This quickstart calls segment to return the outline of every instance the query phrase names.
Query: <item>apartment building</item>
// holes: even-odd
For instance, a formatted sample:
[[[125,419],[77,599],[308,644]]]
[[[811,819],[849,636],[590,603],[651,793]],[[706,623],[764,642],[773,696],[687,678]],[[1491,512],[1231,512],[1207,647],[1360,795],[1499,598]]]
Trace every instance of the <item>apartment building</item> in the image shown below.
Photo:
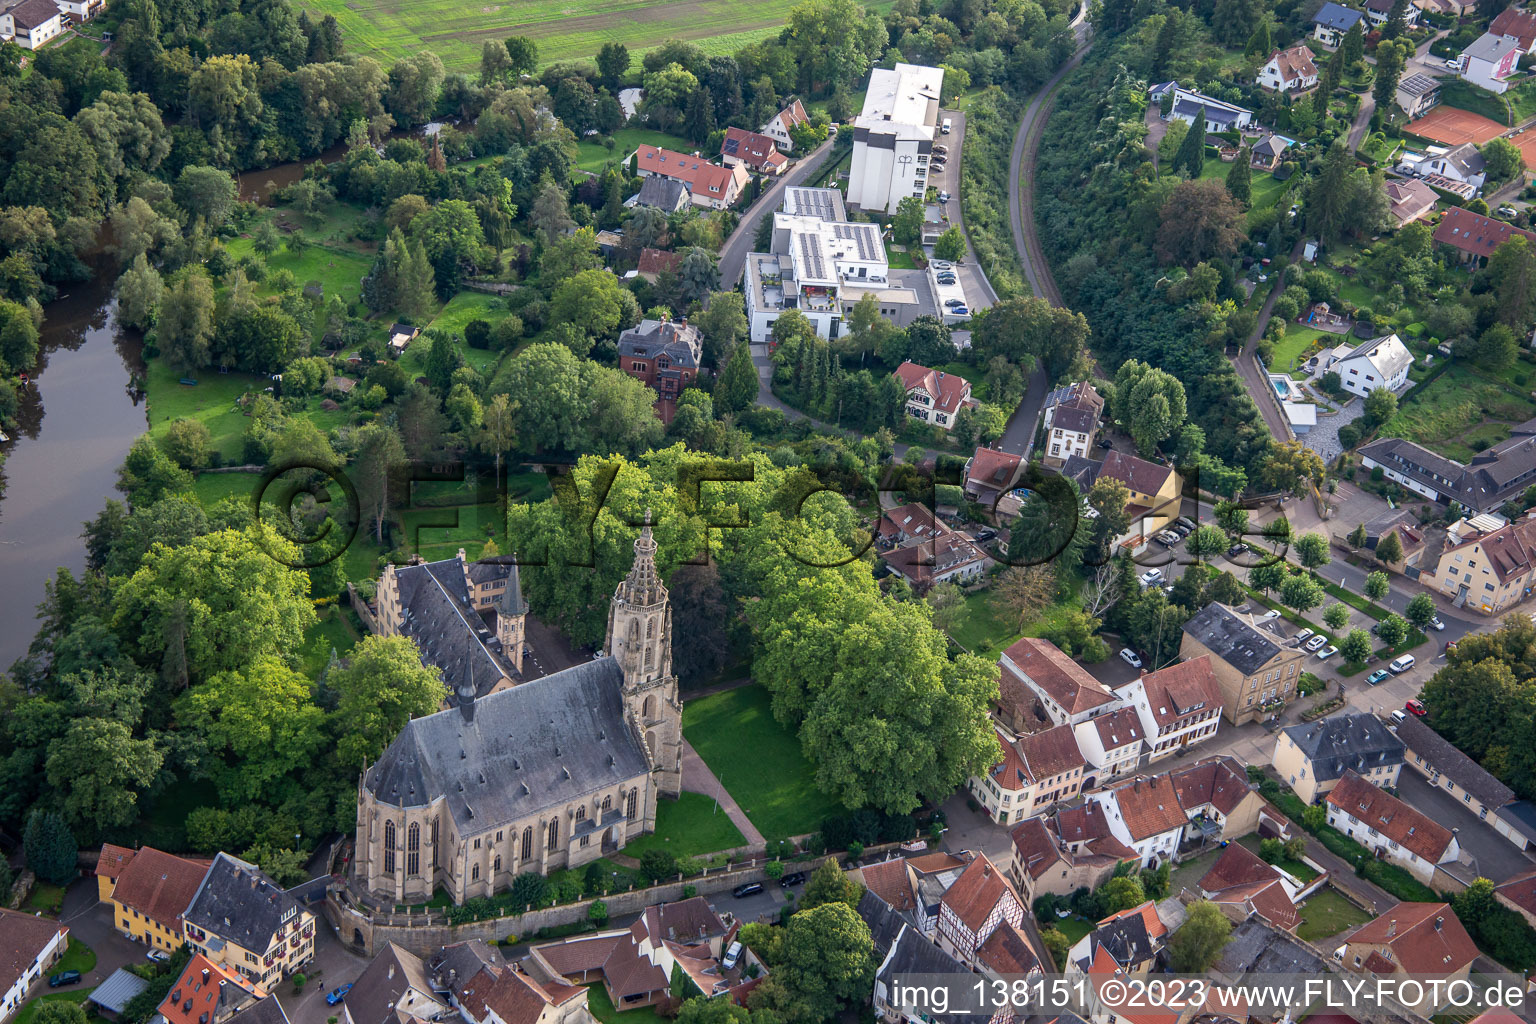
[[[1347,770],[1326,797],[1328,823],[1363,845],[1377,856],[1402,867],[1427,885],[1435,881],[1438,865],[1455,862],[1461,853],[1457,837],[1447,828],[1356,774]]]
[[[943,69],[900,63],[892,69],[873,68],[861,113],[854,119],[854,139],[848,190],[848,202],[863,210],[895,213],[902,198],[924,198],[928,181],[929,160],[938,130]]]
[[[1290,634],[1276,612],[1260,616],[1214,602],[1202,609],[1184,625],[1180,653],[1187,660],[1209,655],[1228,721],[1238,725],[1277,714],[1294,698],[1305,651],[1284,645]]]
[[[1317,803],[1333,789],[1346,772],[1353,772],[1372,784],[1386,788],[1396,787],[1404,759],[1404,743],[1374,715],[1361,712],[1347,715],[1336,715],[1316,722],[1291,726],[1277,736],[1273,764],[1276,772],[1307,805]]]

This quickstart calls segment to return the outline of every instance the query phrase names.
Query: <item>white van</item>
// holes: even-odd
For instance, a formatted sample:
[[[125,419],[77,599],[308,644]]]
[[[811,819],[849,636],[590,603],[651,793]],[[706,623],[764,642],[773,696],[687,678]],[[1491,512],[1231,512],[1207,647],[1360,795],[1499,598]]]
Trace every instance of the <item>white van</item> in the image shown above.
[[[1389,670],[1395,674],[1400,674],[1409,670],[1414,667],[1416,660],[1414,656],[1410,654],[1405,654],[1392,661],[1388,666]]]
[[[1403,723],[1406,719],[1406,714],[1402,709],[1391,711],[1389,718],[1394,725]]]
[[[728,971],[734,968],[737,964],[740,958],[743,948],[741,942],[736,941],[731,944],[722,960],[722,965],[723,970]]]
[[[947,135],[951,133],[952,129],[952,121],[948,117],[942,120],[941,129],[941,134]]]

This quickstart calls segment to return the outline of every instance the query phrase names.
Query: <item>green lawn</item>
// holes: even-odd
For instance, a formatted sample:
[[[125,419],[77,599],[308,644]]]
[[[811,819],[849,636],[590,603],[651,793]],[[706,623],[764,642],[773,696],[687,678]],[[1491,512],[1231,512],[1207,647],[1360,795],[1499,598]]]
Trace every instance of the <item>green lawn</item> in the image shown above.
[[[231,497],[248,504],[261,478],[259,474],[251,473],[200,473],[194,483],[193,492],[205,508],[212,506],[225,498]]]
[[[1519,423],[1536,416],[1536,403],[1518,393],[1514,388],[1486,378],[1461,365],[1456,365],[1428,384],[1408,394],[1412,401],[1403,401],[1394,417],[1381,427],[1381,436],[1407,438],[1449,457],[1466,461],[1474,451],[1470,440],[1497,436],[1502,425]]]
[[[478,558],[488,539],[494,537],[500,550],[507,551],[505,524],[495,503],[445,508],[405,508],[398,514],[403,530],[402,545],[430,560],[453,558],[461,546],[470,560]]]
[[[1273,205],[1284,191],[1288,182],[1276,179],[1273,175],[1261,170],[1252,170],[1250,187],[1250,210],[1255,211],[1265,209]],[[1207,157],[1200,178],[1224,181],[1234,164],[1222,161],[1217,157]]]
[[[824,818],[845,811],[840,802],[815,788],[812,765],[803,755],[799,738],[773,718],[768,691],[760,685],[750,685],[691,700],[684,705],[684,734],[762,834],[771,839],[818,831]]]
[[[1501,97],[1459,78],[1443,79],[1440,92],[1442,105],[1462,109],[1488,118],[1503,125],[1511,124],[1506,103]]]
[[[684,153],[690,153],[699,148],[695,143],[682,137],[650,129],[636,127],[619,129],[613,133],[614,147],[611,151],[600,142],[600,136],[587,137],[579,142],[576,165],[579,169],[595,173],[610,161],[616,162],[624,159],[643,143]]]
[[[148,398],[147,404],[150,433],[157,438],[171,420],[184,417],[201,420],[209,428],[214,449],[220,452],[226,462],[240,462],[244,433],[249,421],[244,412],[235,404],[245,392],[260,394],[268,384],[266,379],[257,375],[234,373],[221,374],[211,367],[197,373],[197,385],[180,385],[181,375],[160,358],[148,360],[147,384]]]
[[[888,263],[891,269],[915,269],[916,265],[909,251],[895,248],[891,242],[886,245]]]
[[[272,254],[265,261],[269,271],[291,270],[300,288],[312,281],[321,281],[325,296],[340,295],[349,305],[360,298],[362,280],[372,266],[372,258],[356,251],[327,245],[310,244],[296,257],[285,247]],[[228,240],[226,248],[237,259],[254,255],[253,241],[248,238],[239,237]],[[265,294],[267,290],[259,286],[257,292]]]
[[[59,886],[43,882],[36,881],[26,902],[26,909],[35,912],[41,912],[48,915],[57,915],[60,911],[64,895],[64,889]]]
[[[680,857],[704,855],[746,846],[746,840],[723,809],[718,808],[713,798],[697,793],[683,792],[678,800],[659,799],[656,831],[628,842],[622,852],[635,857],[650,849],[664,849]]]
[[[1286,332],[1275,345],[1270,365],[1271,369],[1278,373],[1287,372],[1301,365],[1303,361],[1301,357],[1319,338],[1337,338],[1339,343],[1344,343],[1347,339],[1342,336],[1333,335],[1326,332],[1297,323],[1292,322],[1287,324]]]
[[[12,1021],[12,1024],[30,1024],[36,1014],[38,1006],[44,1002],[60,1001],[83,1004],[91,990],[79,989],[78,990],[40,995],[22,1006]],[[88,1024],[107,1024],[103,1017],[87,1011]]]
[[[1303,883],[1309,882],[1318,876],[1318,871],[1299,861],[1286,859],[1276,863],[1275,866],[1293,876]],[[1260,853],[1262,839],[1256,832],[1240,838],[1239,842],[1256,854]]]
[[[620,1012],[615,1009],[603,985],[599,983],[588,986],[587,1008],[596,1019],[604,1024],[659,1024],[664,1020],[650,1005],[631,1010]]]
[[[1060,931],[1074,944],[1094,929],[1094,923],[1080,916],[1074,915],[1064,919],[1057,918],[1054,922],[1054,926]]]
[[[302,6],[313,13],[335,15],[346,41],[348,52],[376,57],[387,66],[397,58],[425,49],[437,53],[450,71],[477,71],[483,40],[525,35],[537,42],[541,64],[580,59],[590,61],[604,42],[615,41],[628,46],[637,70],[643,52],[673,38],[695,42],[711,55],[728,55],[753,42],[780,33],[794,0],[749,4],[740,0],[669,0],[574,0],[564,4],[496,3],[476,7],[437,0],[407,4],[396,0],[304,0]],[[873,0],[865,6],[882,14],[891,8],[894,0]]]
[[[53,968],[51,973],[55,973],[70,970],[77,970],[83,975],[95,968],[97,961],[97,955],[89,946],[72,937],[68,939],[66,952],[57,965]]]
[[[967,650],[989,660],[993,660],[1023,634],[1010,614],[996,608],[992,590],[982,590],[965,596],[963,604],[949,633],[955,642]]]
[[[1317,942],[1338,934],[1349,928],[1369,921],[1371,916],[1350,902],[1333,888],[1326,886],[1302,904],[1301,909],[1302,920],[1297,930],[1298,937],[1306,941]]]

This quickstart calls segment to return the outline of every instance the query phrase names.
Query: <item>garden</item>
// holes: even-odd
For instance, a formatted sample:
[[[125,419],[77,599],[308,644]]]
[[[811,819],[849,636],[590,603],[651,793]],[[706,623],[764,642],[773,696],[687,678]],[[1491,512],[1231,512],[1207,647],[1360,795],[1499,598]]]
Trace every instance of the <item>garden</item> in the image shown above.
[[[1296,933],[1299,938],[1311,942],[1318,942],[1365,923],[1371,919],[1371,915],[1358,907],[1331,886],[1325,886],[1305,901],[1300,908],[1301,920]]]
[[[1394,416],[1380,428],[1380,436],[1406,438],[1445,456],[1466,464],[1476,453],[1510,436],[1510,427],[1536,416],[1536,404],[1517,382],[1524,376],[1528,384],[1532,370],[1528,362],[1520,361],[1508,382],[1458,362],[1431,381],[1408,392]]]

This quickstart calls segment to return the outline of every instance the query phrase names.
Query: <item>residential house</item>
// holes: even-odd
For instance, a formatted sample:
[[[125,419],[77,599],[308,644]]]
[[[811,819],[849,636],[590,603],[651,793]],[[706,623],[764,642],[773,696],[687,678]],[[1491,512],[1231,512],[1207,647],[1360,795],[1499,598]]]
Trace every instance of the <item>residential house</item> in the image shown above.
[[[357,977],[339,1008],[339,1024],[414,1024],[419,1021],[437,1021],[449,1017],[452,1012],[446,998],[434,989],[426,964],[419,957],[390,941]]]
[[[1049,806],[1076,798],[1082,786],[1085,761],[1079,749],[1071,725],[1059,725],[1043,731],[1013,738],[999,728],[994,730],[1002,751],[1002,759],[984,776],[973,776],[969,781],[969,789],[990,816],[1004,825],[1043,813]]]
[[[270,996],[263,999],[251,1001],[229,1018],[226,1024],[291,1024],[278,999]]]
[[[1105,402],[1090,382],[1078,382],[1052,391],[1046,398],[1043,416],[1046,453],[1044,460],[1047,465],[1061,467],[1070,456],[1088,457],[1091,453]]]
[[[1193,839],[1202,838],[1214,842],[1227,841],[1256,832],[1266,836],[1282,836],[1288,834],[1290,822],[1261,796],[1248,779],[1243,765],[1229,755],[1218,755],[1200,760],[1186,767],[1172,769],[1169,774],[1181,808],[1189,823],[1185,838]]]
[[[1495,899],[1501,904],[1522,916],[1528,925],[1536,928],[1536,869],[1518,874],[1496,886],[1494,891]]]
[[[1463,79],[1496,94],[1501,94],[1508,90],[1509,84],[1507,80],[1515,75],[1518,69],[1518,61],[1523,51],[1521,41],[1517,38],[1486,32],[1462,52],[1463,66],[1458,75]]]
[[[82,24],[102,12],[105,8],[105,0],[56,0],[57,5],[63,14],[65,27],[75,24]]]
[[[339,375],[330,377],[325,384],[325,389],[327,393],[343,398],[350,394],[355,388],[358,382],[356,379]]]
[[[1314,54],[1305,44],[1286,49],[1274,51],[1260,69],[1256,81],[1260,87],[1272,91],[1287,93],[1305,92],[1316,86],[1319,77],[1317,68],[1313,62]]]
[[[728,167],[743,163],[750,171],[776,177],[788,167],[788,158],[777,148],[775,140],[763,134],[728,126],[721,147],[721,162]]]
[[[28,1000],[50,970],[63,956],[67,948],[69,928],[55,920],[0,908],[0,1022],[9,1021]]]
[[[1139,710],[1133,706],[1126,706],[1072,726],[1086,764],[1083,789],[1092,789],[1098,782],[1106,782],[1136,769],[1139,765],[1145,742]]]
[[[1253,144],[1250,155],[1251,168],[1273,173],[1285,159],[1285,154],[1291,144],[1278,135],[1273,134]]]
[[[214,964],[243,975],[269,990],[313,959],[315,916],[254,865],[220,852],[214,860],[183,916],[184,933],[192,950]]]
[[[772,138],[778,148],[785,152],[792,151],[794,143],[790,131],[795,126],[810,123],[806,110],[798,98],[790,100],[788,104],[764,125],[760,129],[761,134]]]
[[[836,189],[785,188],[782,210],[774,214],[768,253],[748,253],[744,269],[749,335],[753,342],[770,342],[773,322],[786,310],[794,309],[811,322],[820,338],[834,339],[840,336],[843,322],[866,296],[873,298],[879,317],[897,326],[906,326],[924,310],[918,287],[926,294],[927,283],[919,280],[926,272],[917,270],[891,270],[878,224],[847,221],[844,204]]]
[[[1397,724],[1396,735],[1404,744],[1404,762],[1433,784],[1458,799],[1496,832],[1521,849],[1528,849],[1536,840],[1531,823],[1531,804],[1526,800],[1516,800],[1513,791],[1416,716],[1407,716],[1407,720]]]
[[[1289,635],[1279,616],[1261,617],[1213,601],[1184,624],[1180,655],[1187,660],[1209,654],[1228,720],[1237,725],[1275,715],[1294,699],[1305,651],[1284,645]]]
[[[253,1003],[269,1000],[269,989],[223,964],[213,962],[201,953],[194,953],[158,1008],[159,1020],[167,1024],[222,1024]]]
[[[1518,40],[1522,54],[1536,51],[1536,13],[1510,5],[1493,18],[1488,28],[1489,33]]]
[[[984,853],[978,853],[940,899],[937,933],[938,947],[968,966],[975,964],[978,950],[997,928],[1005,924],[1017,927],[1021,925],[1025,908],[1006,876]]]
[[[1067,958],[1066,973],[1087,973],[1094,962],[1108,956],[1114,963],[1116,971],[1125,976],[1144,976],[1156,970],[1159,954],[1166,944],[1170,930],[1160,916],[1155,902],[1147,901],[1136,906],[1111,914],[1097,922],[1094,928],[1070,948]]]
[[[1311,20],[1314,26],[1312,37],[1330,48],[1337,47],[1351,28],[1362,20],[1363,16],[1360,11],[1330,1],[1323,4]]]
[[[388,344],[391,354],[397,357],[405,351],[408,347],[421,333],[421,328],[404,322],[394,322],[388,329],[389,340]]]
[[[1394,0],[1366,0],[1365,11],[1370,30],[1381,29],[1389,20]],[[1410,3],[1405,11],[1405,19],[1409,28],[1417,26],[1420,11]]]
[[[1183,753],[1188,745],[1206,740],[1216,734],[1223,705],[1222,691],[1217,682],[1210,656],[1200,656],[1143,675],[1116,689],[1118,697],[1137,710],[1149,761]]]
[[[1395,788],[1404,759],[1404,744],[1374,714],[1357,712],[1290,727],[1281,731],[1277,737],[1273,761],[1276,773],[1306,804],[1319,803],[1347,772],[1353,772],[1372,784],[1384,788]]]
[[[1337,965],[1313,945],[1282,929],[1277,928],[1262,916],[1256,915],[1234,927],[1209,975],[1213,984],[1234,985],[1244,981],[1270,983],[1283,981],[1298,982],[1307,977],[1316,977],[1337,969]],[[1328,1015],[1318,1014],[1308,1018],[1319,1024],[1325,1023],[1320,1018]],[[1335,1019],[1325,1024],[1343,1024]]]
[[[1381,467],[1387,477],[1414,492],[1444,504],[1454,501],[1475,513],[1496,512],[1507,502],[1521,495],[1536,479],[1536,419],[1514,427],[1509,438],[1474,456],[1469,466],[1441,456],[1412,442],[1384,437],[1359,448],[1364,468],[1368,470]]]
[[[978,447],[966,465],[964,491],[967,497],[984,505],[996,508],[1004,495],[1015,487],[1024,466],[1023,456],[988,447]]]
[[[13,0],[8,3],[0,4],[0,39],[9,39],[24,49],[37,50],[64,30],[64,10],[53,0]]]
[[[955,531],[948,531],[929,540],[883,552],[880,557],[891,570],[904,578],[920,593],[935,585],[948,582],[968,582],[982,575],[990,563],[988,555],[966,535]]]
[[[918,904],[916,874],[905,857],[896,856],[881,862],[853,868],[849,873],[850,877],[862,883],[867,891],[876,896],[891,909],[921,925],[920,915],[916,913]]]
[[[1436,881],[1439,865],[1456,862],[1461,853],[1457,837],[1447,828],[1351,771],[1346,771],[1326,796],[1327,823],[1363,845],[1375,855],[1404,868],[1425,884]]]
[[[1437,224],[1433,237],[1435,243],[1449,246],[1458,251],[1462,263],[1485,261],[1504,242],[1517,235],[1525,237],[1528,241],[1536,242],[1536,234],[1458,207],[1453,207],[1446,210]]]
[[[1167,83],[1163,92],[1171,97],[1169,112],[1165,119],[1181,119],[1194,130],[1204,129],[1207,133],[1239,130],[1252,124],[1253,115],[1251,110],[1181,87],[1177,82]],[[1151,97],[1154,102],[1161,102],[1162,94],[1158,92]]]
[[[638,259],[637,276],[653,284],[658,280],[661,274],[667,272],[676,273],[681,264],[683,256],[681,252],[661,250],[647,247],[642,249]],[[654,178],[646,180],[664,181],[664,179]]]
[[[165,951],[175,950],[184,943],[182,916],[201,884],[210,864],[207,860],[183,858],[147,846],[134,851],[108,845],[103,848],[96,872],[99,899],[112,906],[114,926],[127,937]]]
[[[1134,850],[1142,869],[1156,869],[1161,862],[1174,860],[1188,819],[1181,806],[1171,776],[1160,775],[1121,781],[1087,795],[1087,800],[1100,806],[1112,832],[1127,846]]]
[[[696,327],[690,326],[684,317],[680,321],[647,319],[621,333],[618,342],[619,368],[656,391],[662,399],[676,399],[699,374],[702,360],[702,340]]]
[[[1291,894],[1300,887],[1295,879],[1289,890],[1282,872],[1239,843],[1230,843],[1198,883],[1201,896],[1215,904],[1233,923],[1239,923],[1257,914],[1284,931],[1294,931],[1300,923],[1301,916]]]
[[[1108,453],[1099,468],[1095,480],[1106,478],[1116,480],[1126,486],[1129,492],[1126,510],[1132,522],[1128,535],[1117,540],[1122,548],[1137,548],[1145,544],[1150,537],[1163,529],[1179,515],[1182,480],[1173,468],[1114,450]]]
[[[678,182],[687,189],[693,205],[709,209],[727,209],[735,203],[750,178],[746,167],[740,164],[729,167],[711,163],[697,154],[688,155],[646,144],[638,146],[635,156],[637,172],[640,177],[658,176]]]
[[[1426,156],[1415,165],[1418,173],[1427,177],[1438,176],[1469,185],[1475,189],[1481,188],[1486,180],[1486,161],[1476,146],[1469,142],[1445,149],[1433,146],[1426,152]]]
[[[1496,615],[1527,598],[1536,582],[1536,521],[1528,516],[1512,524],[1490,512],[1453,523],[1448,529],[1440,558],[1434,570],[1421,572],[1420,583],[1454,599],[1455,607],[1467,607],[1486,615]]]
[[[1408,373],[1413,363],[1413,356],[1395,333],[1362,343],[1349,354],[1338,360],[1330,369],[1339,374],[1342,388],[1353,394],[1363,397],[1382,387],[1395,392],[1408,383]]]
[[[907,395],[906,410],[910,417],[951,430],[961,409],[978,404],[971,396],[971,382],[958,375],[904,361],[893,374],[901,381]]]
[[[887,904],[874,893],[867,890],[861,897],[857,911],[868,927],[872,940],[876,968],[873,981],[872,1006],[877,1019],[888,1024],[928,1024],[933,1007],[912,995],[902,998],[902,993],[915,993],[909,980],[919,975],[934,980],[947,976],[954,977],[950,984],[957,988],[970,986],[976,978],[968,968],[938,946],[905,916]],[[945,1017],[964,1024],[1011,1024],[1012,1013],[1000,1012],[995,1015],[952,1012]],[[997,932],[1013,930],[1001,927]]]
[[[643,177],[640,189],[635,199],[635,204],[660,209],[667,213],[675,213],[687,208],[691,202],[690,194],[688,188],[682,181],[657,175]]]
[[[1026,903],[1045,893],[1067,896],[1081,887],[1096,888],[1113,875],[1122,863],[1136,861],[1135,853],[1112,835],[1097,803],[1079,805],[1077,817],[1085,816],[1084,808],[1090,809],[1102,833],[1096,839],[1079,842],[1075,849],[1060,837],[1056,815],[1027,819],[1010,829],[1011,845],[1007,870],[1010,878]]]
[[[430,978],[435,992],[446,997],[468,1024],[591,1024],[595,1019],[587,1009],[588,989],[568,983],[560,976],[533,975],[538,963],[532,954],[520,964],[506,964],[494,948],[483,942],[466,942],[447,947],[432,961]]]
[[[533,947],[526,967],[536,980],[579,986],[600,981],[613,1006],[632,1009],[666,1000],[675,968],[686,976],[707,996],[725,995],[739,1003],[756,983],[748,975],[766,976],[766,967],[749,951],[727,971],[721,961],[735,937],[737,925],[727,925],[709,905],[706,897],[696,896],[684,900],[648,907],[630,927]]]
[[[1365,549],[1371,551],[1380,562],[1395,571],[1402,573],[1407,566],[1418,566],[1427,548],[1425,533],[1415,513],[1406,507],[1385,510],[1362,524],[1365,530]],[[1395,535],[1402,550],[1402,556],[1389,562],[1381,558],[1379,553],[1381,542],[1389,535]]]
[[[929,161],[939,128],[939,106],[944,73],[942,68],[897,63],[893,69],[873,68],[860,114],[854,120],[852,153],[846,201],[862,210],[895,213],[902,198],[924,198],[928,182]]]
[[[1390,204],[1391,213],[1397,226],[1401,227],[1418,220],[1432,213],[1440,197],[1430,186],[1417,179],[1394,179],[1385,182],[1384,188]]]
[[[1477,6],[1477,0],[1420,0],[1413,0],[1414,6],[1424,13],[1460,18],[1472,14]]]
[[[975,858],[975,854],[966,849],[956,854],[935,851],[905,860],[912,877],[916,904],[910,916],[922,933],[932,940],[937,941],[939,922],[942,915],[941,900]]]
[[[1001,677],[1000,688],[1007,692],[1011,687],[1015,693],[1022,687],[1041,701],[1050,723],[1076,725],[1123,706],[1115,694],[1048,640],[1025,637],[1017,641],[1004,651],[998,661]]]
[[[953,532],[937,516],[932,508],[919,503],[909,503],[882,511],[877,528],[877,536],[882,543],[892,546],[906,546]]]
[[[1344,943],[1343,965],[1349,971],[1374,974],[1388,979],[1433,978],[1449,980],[1467,980],[1473,962],[1479,954],[1476,946],[1448,904],[1400,902],[1352,933]],[[1425,999],[1405,1006],[1427,1018],[1438,1008],[1430,999],[1433,988],[1425,984],[1423,988]]]
[[[1428,75],[1416,72],[1403,77],[1399,80],[1395,94],[1396,103],[1410,119],[1420,118],[1440,103],[1440,81]]]

